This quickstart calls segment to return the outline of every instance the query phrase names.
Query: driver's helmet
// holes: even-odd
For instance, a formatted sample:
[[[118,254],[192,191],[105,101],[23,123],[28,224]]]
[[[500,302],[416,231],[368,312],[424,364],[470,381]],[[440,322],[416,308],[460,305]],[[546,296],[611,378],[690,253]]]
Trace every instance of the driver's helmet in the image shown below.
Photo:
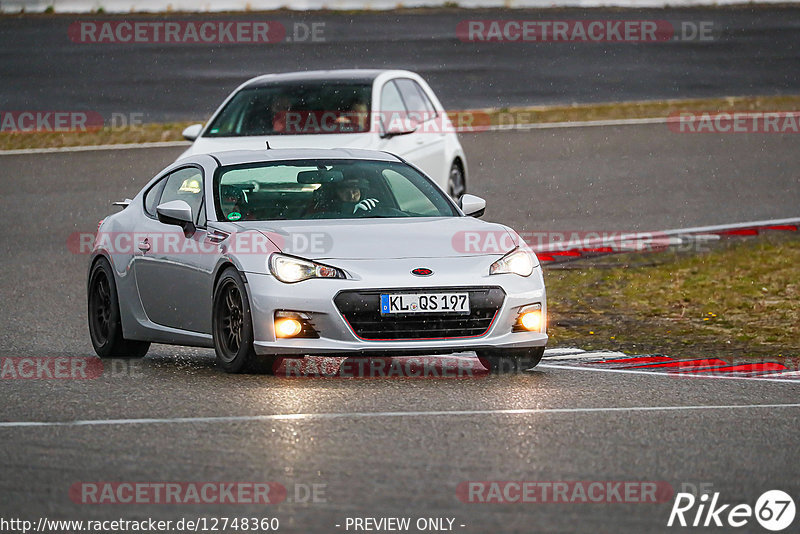
[[[336,190],[340,200],[354,203],[359,201],[366,193],[369,183],[365,178],[355,177],[347,177],[343,180],[335,184]]]
[[[247,205],[247,195],[243,190],[235,186],[229,185],[220,185],[220,204],[224,217],[229,220],[237,220],[244,215],[244,211]]]

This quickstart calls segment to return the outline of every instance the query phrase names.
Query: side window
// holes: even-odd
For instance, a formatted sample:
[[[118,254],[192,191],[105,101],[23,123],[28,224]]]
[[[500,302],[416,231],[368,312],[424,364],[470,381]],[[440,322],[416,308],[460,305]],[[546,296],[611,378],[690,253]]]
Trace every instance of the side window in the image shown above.
[[[424,116],[424,120],[428,120],[436,116],[436,112],[432,104],[422,89],[416,82],[410,79],[397,79],[396,83],[409,112],[416,113]]]
[[[398,89],[394,82],[390,81],[384,85],[381,95],[381,112],[405,112],[406,110]]]
[[[192,213],[198,218],[202,206],[203,194],[203,175],[200,169],[194,167],[190,167],[174,171],[167,179],[158,204],[162,204],[174,200],[183,200],[187,202],[192,209]]]
[[[438,116],[438,113],[433,103],[428,95],[425,91],[420,85],[415,82],[412,82],[415,86],[420,94],[426,107],[434,116]]]
[[[423,215],[436,216],[440,214],[439,210],[428,197],[424,194],[410,181],[402,175],[391,169],[385,169],[382,174],[387,181],[397,203],[398,207],[401,211]]]
[[[147,215],[156,218],[156,210],[166,179],[161,178],[145,195],[144,200],[144,209]]]

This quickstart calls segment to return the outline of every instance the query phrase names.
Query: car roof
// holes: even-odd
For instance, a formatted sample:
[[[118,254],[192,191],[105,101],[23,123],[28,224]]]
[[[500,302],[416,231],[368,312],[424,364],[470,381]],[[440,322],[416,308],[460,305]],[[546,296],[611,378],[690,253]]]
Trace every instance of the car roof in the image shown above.
[[[407,71],[380,69],[338,69],[334,70],[322,70],[268,74],[256,77],[246,82],[243,88],[250,88],[266,86],[274,83],[311,81],[371,83],[379,76],[384,73],[411,74]]]
[[[401,161],[398,157],[386,152],[362,149],[345,149],[341,148],[331,149],[294,148],[290,149],[270,149],[266,148],[262,150],[233,150],[214,152],[207,154],[213,157],[223,166],[287,160],[328,159],[352,159],[386,161],[396,162]],[[193,159],[191,155],[188,159]]]

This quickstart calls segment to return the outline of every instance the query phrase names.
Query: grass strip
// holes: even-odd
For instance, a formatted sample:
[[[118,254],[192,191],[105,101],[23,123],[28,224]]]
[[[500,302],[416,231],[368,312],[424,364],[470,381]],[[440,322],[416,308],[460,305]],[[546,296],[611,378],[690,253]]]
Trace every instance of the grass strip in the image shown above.
[[[749,96],[696,99],[640,101],[626,102],[480,109],[451,112],[452,119],[458,124],[459,118],[472,113],[475,117],[475,124],[507,126],[525,124],[652,118],[663,118],[679,112],[786,111],[800,111],[800,95],[778,96]],[[188,126],[199,121],[151,123],[125,128],[105,127],[99,130],[83,132],[0,132],[0,150],[6,150],[155,142],[182,140],[181,132]]]
[[[548,292],[550,346],[576,346],[587,350],[605,349],[636,353],[664,353],[675,357],[794,358],[800,357],[800,239],[796,233],[768,232],[756,237],[722,239],[705,251],[670,251],[609,256],[546,268],[545,279]]]

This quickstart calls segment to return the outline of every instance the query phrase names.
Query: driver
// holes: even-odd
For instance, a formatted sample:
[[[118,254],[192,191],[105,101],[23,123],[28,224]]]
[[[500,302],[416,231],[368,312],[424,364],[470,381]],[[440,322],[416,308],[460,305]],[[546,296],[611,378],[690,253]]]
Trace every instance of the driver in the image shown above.
[[[374,209],[378,205],[380,201],[374,198],[362,199],[362,190],[366,189],[366,181],[356,178],[350,178],[336,184],[335,196],[339,204],[338,211],[344,215],[352,214],[356,216],[360,212],[368,212]]]

